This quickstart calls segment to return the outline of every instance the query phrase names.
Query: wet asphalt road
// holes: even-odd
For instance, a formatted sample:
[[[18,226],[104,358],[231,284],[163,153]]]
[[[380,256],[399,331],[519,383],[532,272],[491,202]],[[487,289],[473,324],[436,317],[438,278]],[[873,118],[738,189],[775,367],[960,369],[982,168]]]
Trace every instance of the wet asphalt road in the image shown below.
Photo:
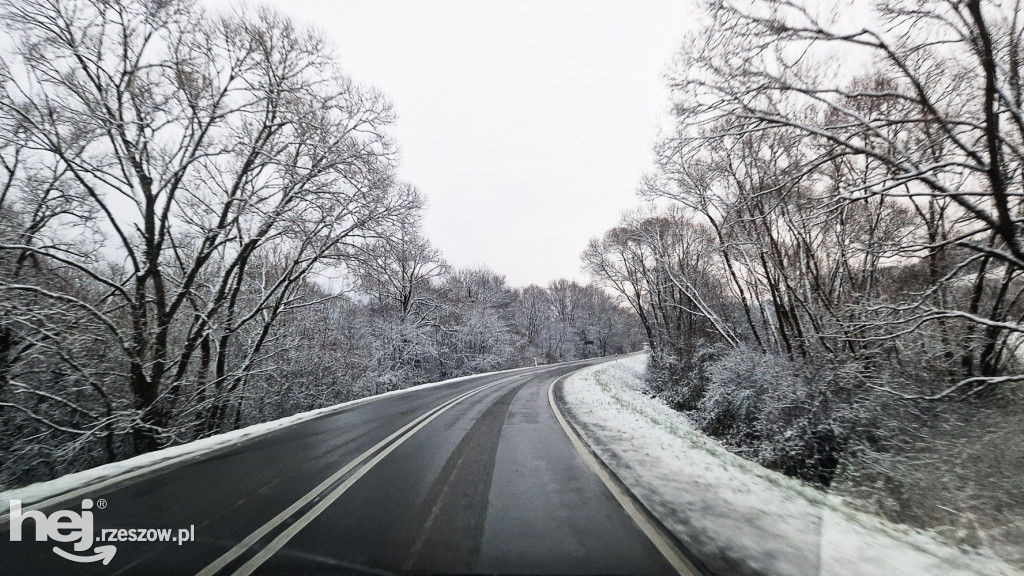
[[[0,576],[100,574],[190,575],[237,574],[467,574],[674,574],[673,568],[577,452],[549,406],[548,390],[554,380],[585,365],[580,363],[476,377],[448,385],[411,391],[350,407],[191,461],[87,494],[86,498],[105,500],[106,508],[93,510],[96,529],[194,529],[195,542],[97,542],[94,546],[115,544],[118,550],[109,565],[71,562],[51,550],[56,545],[71,553],[72,543],[34,542],[34,522],[24,521],[22,542],[10,542],[9,523],[0,524]],[[47,509],[81,511],[80,497]]]

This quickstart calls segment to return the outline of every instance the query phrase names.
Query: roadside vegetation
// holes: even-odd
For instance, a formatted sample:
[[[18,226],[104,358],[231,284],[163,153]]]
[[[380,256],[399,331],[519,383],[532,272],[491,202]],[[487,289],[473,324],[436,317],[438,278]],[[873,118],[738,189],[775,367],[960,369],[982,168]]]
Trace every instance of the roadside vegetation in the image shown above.
[[[894,520],[937,530],[958,544],[994,544],[1005,555],[1024,563],[1024,447],[1024,367],[1020,349],[1024,327],[1024,114],[1021,69],[1024,16],[1020,2],[856,2],[840,6],[771,0],[751,3],[703,2],[700,27],[687,39],[670,72],[675,130],[656,147],[656,167],[639,188],[647,207],[624,215],[620,224],[592,242],[582,259],[594,279],[627,299],[642,324],[652,353],[649,389],[736,453],[835,493]]]
[[[825,493],[811,485],[770,470],[733,453],[697,429],[686,413],[680,413],[648,393],[646,356],[634,356],[580,370],[565,381],[560,395],[566,410],[587,442],[644,505],[696,555],[713,574],[769,574],[775,576],[833,575],[856,576],[919,576],[923,575],[964,576],[1019,575],[1024,573],[998,557],[990,543],[950,545],[935,533],[890,522],[851,507],[849,500]]]

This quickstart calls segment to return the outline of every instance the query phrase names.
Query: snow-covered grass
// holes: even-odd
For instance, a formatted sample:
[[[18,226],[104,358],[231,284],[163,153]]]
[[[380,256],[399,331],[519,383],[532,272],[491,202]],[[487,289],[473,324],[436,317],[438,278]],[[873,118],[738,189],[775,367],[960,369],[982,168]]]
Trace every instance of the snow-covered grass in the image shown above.
[[[212,436],[192,442],[173,446],[127,459],[107,464],[54,479],[0,492],[0,515],[6,514],[10,508],[10,501],[16,499],[22,501],[23,505],[39,504],[51,499],[71,499],[109,483],[122,481],[188,460],[196,459],[211,452],[229,447],[275,431],[343,409],[382,398],[418,390],[451,384],[484,375],[477,374],[402,389],[297,414],[287,417]],[[509,373],[526,369],[518,368],[490,374]]]
[[[693,428],[684,415],[642,392],[647,356],[635,356],[581,370],[565,381],[562,394],[570,416],[588,443],[647,507],[716,573],[866,575],[1024,575],[988,552],[956,549],[941,542],[936,535],[897,525],[847,507],[843,501],[728,452],[722,446]]]

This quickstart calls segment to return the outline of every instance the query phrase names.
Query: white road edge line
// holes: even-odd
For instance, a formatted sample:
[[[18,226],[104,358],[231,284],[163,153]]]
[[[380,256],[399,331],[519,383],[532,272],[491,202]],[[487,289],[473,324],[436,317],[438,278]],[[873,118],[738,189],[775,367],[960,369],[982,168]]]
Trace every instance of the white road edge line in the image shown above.
[[[236,571],[234,575],[248,575],[280,549],[303,527],[311,521],[378,462],[432,420],[458,403],[472,395],[491,387],[510,381],[522,375],[515,375],[474,389],[460,395],[428,411],[358,456],[272,519],[259,528],[197,574],[197,576],[212,576],[240,556],[254,544],[287,519],[318,496],[337,480],[343,477],[370,457],[370,455],[398,439],[359,470],[277,537],[255,556]]]
[[[557,407],[554,395],[554,386],[572,374],[569,374],[556,379],[548,389],[549,404],[557,420],[583,460],[601,480],[638,527],[679,574],[685,576],[701,576],[701,573],[678,548],[650,519],[640,508],[632,494],[627,493],[619,483],[612,479],[606,470],[567,421]]]

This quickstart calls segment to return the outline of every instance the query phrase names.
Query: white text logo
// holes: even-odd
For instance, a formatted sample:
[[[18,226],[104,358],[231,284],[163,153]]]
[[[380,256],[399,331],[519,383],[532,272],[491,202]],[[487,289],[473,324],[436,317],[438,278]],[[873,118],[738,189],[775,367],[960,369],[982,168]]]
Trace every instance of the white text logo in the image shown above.
[[[48,516],[40,511],[22,511],[22,504],[20,500],[10,500],[10,540],[13,542],[22,540],[22,523],[27,519],[32,519],[35,524],[35,541],[51,540],[64,543],[74,542],[73,548],[75,552],[84,552],[92,548],[94,540],[93,515],[90,511],[93,507],[93,501],[85,498],[82,502],[82,513],[65,510],[57,511]],[[102,561],[104,565],[109,564],[116,552],[116,547],[112,545],[98,546],[92,550],[93,555],[78,555],[63,550],[56,546],[52,548],[55,553],[69,560],[77,562],[87,562]]]

